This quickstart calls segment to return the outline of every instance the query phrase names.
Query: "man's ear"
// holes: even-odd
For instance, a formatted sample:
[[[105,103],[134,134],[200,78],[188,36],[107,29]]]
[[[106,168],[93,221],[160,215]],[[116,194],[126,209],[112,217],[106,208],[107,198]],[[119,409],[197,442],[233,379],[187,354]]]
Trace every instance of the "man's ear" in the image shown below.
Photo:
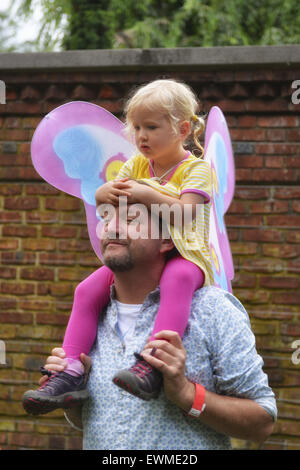
[[[161,240],[161,242],[160,253],[164,254],[172,250],[175,246],[171,238],[165,238]]]

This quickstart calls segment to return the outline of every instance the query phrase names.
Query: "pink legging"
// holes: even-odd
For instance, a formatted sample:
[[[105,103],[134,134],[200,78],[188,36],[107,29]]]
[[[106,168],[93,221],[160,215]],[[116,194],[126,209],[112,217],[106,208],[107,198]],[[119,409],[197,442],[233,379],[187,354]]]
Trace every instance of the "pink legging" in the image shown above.
[[[63,347],[67,358],[79,359],[81,353],[88,354],[96,338],[99,315],[105,306],[109,303],[110,295],[110,287],[113,282],[113,272],[104,265],[79,284],[75,290],[73,307],[64,338]],[[167,262],[160,280],[160,305],[156,317],[151,339],[154,339],[155,333],[164,330],[176,331],[182,337],[188,321],[193,292],[204,284],[204,273],[198,266],[178,255]]]

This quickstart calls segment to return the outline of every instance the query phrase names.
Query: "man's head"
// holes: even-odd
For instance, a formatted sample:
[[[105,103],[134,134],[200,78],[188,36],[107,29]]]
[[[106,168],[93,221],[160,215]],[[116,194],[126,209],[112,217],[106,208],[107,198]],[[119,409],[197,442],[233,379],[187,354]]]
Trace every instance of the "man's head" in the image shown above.
[[[170,237],[165,237],[159,218],[154,215],[151,216],[146,207],[139,204],[133,204],[123,207],[114,207],[106,213],[106,217],[103,217],[104,223],[100,238],[103,263],[107,266],[114,272],[122,272],[131,270],[135,268],[145,268],[145,275],[147,274],[146,269],[158,263],[165,263],[166,258],[175,247]]]

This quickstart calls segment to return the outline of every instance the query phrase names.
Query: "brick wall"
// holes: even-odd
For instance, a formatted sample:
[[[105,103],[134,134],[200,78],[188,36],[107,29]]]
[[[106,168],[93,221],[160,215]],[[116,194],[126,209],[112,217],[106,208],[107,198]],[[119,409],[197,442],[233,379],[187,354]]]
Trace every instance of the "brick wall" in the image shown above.
[[[235,265],[234,292],[248,310],[259,350],[264,359],[264,368],[278,399],[279,417],[274,431],[262,449],[300,449],[300,366],[292,362],[293,342],[300,338],[299,306],[300,302],[300,185],[300,106],[292,103],[292,82],[300,77],[300,65],[277,67],[270,65],[256,69],[252,65],[240,67],[220,66],[214,69],[204,68],[199,62],[191,71],[177,70],[174,64],[171,74],[166,66],[156,70],[150,66],[138,69],[83,69],[78,66],[72,69],[25,70],[2,69],[0,79],[6,83],[6,103],[0,106],[0,337],[6,348],[6,364],[0,364],[0,448],[5,449],[81,449],[81,433],[70,428],[60,411],[36,418],[26,415],[20,402],[23,392],[37,382],[40,376],[38,369],[53,347],[61,344],[71,306],[75,285],[100,265],[88,240],[83,204],[77,199],[60,192],[41,180],[32,167],[30,156],[30,142],[35,128],[45,114],[63,103],[74,100],[90,101],[104,107],[120,117],[124,96],[132,86],[166,75],[187,81],[198,94],[206,111],[218,104],[226,116],[235,150],[236,180],[235,196],[226,218]],[[235,448],[258,448],[253,443],[232,440]]]

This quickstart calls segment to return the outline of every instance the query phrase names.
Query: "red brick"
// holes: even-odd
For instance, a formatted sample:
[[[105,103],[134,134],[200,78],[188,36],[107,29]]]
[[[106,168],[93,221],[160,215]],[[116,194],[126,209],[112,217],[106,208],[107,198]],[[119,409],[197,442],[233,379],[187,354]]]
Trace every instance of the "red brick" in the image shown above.
[[[278,242],[283,241],[284,238],[283,233],[277,230],[271,230],[264,228],[260,228],[262,229],[251,229],[243,230],[242,235],[242,239],[246,241],[267,242]]]
[[[252,187],[237,187],[235,190],[235,196],[234,194],[235,199],[242,199],[251,200],[262,199],[266,199],[270,197],[270,189],[268,188]]]
[[[283,213],[288,212],[289,208],[289,202],[287,201],[273,201],[275,202],[270,201],[266,202],[267,201],[257,201],[253,202],[249,202],[249,211],[254,214],[257,213]]]
[[[299,243],[300,245],[300,231],[298,230],[294,230],[296,231],[287,231],[285,237],[286,237],[286,241],[290,243]]]
[[[231,245],[231,250],[233,255],[243,254],[248,255],[252,254],[252,255],[257,253],[258,248],[258,244],[256,243],[235,242],[234,242],[232,242]]]
[[[281,334],[291,336],[300,337],[300,323],[294,323],[288,322],[290,323],[285,323],[281,324],[280,329]]]
[[[36,320],[37,324],[59,325],[63,325],[63,326],[67,325],[69,317],[69,315],[48,314],[43,313],[36,315]]]
[[[65,254],[55,253],[51,254],[45,253],[41,253],[39,258],[40,264],[51,265],[74,265],[76,261],[76,254]]]
[[[4,267],[0,267],[0,278],[5,279],[12,279],[16,278],[16,269],[14,268]]]
[[[262,216],[258,215],[251,215],[243,217],[235,215],[226,215],[225,217],[226,221],[226,225],[230,226],[245,227],[257,226],[258,227],[262,225],[263,221],[263,220]]]
[[[21,95],[21,99],[25,101],[37,101],[41,98],[41,94],[39,90],[35,87],[33,87],[29,85],[28,85],[22,90]]]
[[[289,228],[299,228],[300,226],[300,214],[299,216],[295,215],[268,215],[267,218],[267,225],[272,226],[282,227]]]
[[[227,95],[228,97],[237,99],[240,98],[247,98],[249,95],[249,90],[244,86],[238,83],[234,83],[232,87],[230,87],[227,93]]]
[[[56,246],[56,244],[55,240],[51,239],[42,238],[40,239],[33,239],[23,240],[22,243],[23,250],[36,251],[51,251],[55,250]]]
[[[36,258],[36,254],[34,253],[25,253],[21,251],[17,251],[19,252],[5,252],[1,253],[1,263],[4,264],[18,264],[16,265],[25,264],[35,264]]]
[[[41,118],[39,117],[27,117],[23,119],[23,128],[26,129],[36,129],[41,120]]]
[[[283,260],[271,258],[264,258],[259,258],[240,259],[240,269],[252,272],[265,273],[280,272],[285,270],[285,263]]]
[[[34,285],[30,283],[6,282],[1,282],[0,292],[7,294],[25,295],[30,294],[34,294]]]
[[[27,184],[25,190],[26,188],[26,194],[29,195],[59,195],[60,191],[57,189],[48,184],[38,183],[34,183],[36,184]]]
[[[1,311],[12,309],[15,309],[16,307],[16,299],[9,297],[10,298],[2,296],[1,295],[0,300]]]
[[[57,238],[75,238],[77,230],[73,227],[48,227],[44,226],[46,227],[42,227],[42,236],[46,236]]]
[[[46,449],[48,445],[48,437],[39,435],[19,433],[11,433],[9,437],[9,444],[18,446],[31,448],[42,448]]]
[[[19,128],[21,126],[21,122],[20,118],[16,117],[9,117],[7,118],[6,118],[4,122],[5,122],[5,126],[4,127],[8,128],[6,129],[10,129]]]
[[[30,135],[28,130],[24,129],[1,129],[0,132],[0,140],[7,141],[13,141],[11,142],[20,141],[25,141],[30,139]]]
[[[22,215],[18,212],[12,212],[0,211],[0,221],[3,222],[11,222],[16,223],[21,222],[22,218]]]
[[[287,130],[287,138],[288,142],[295,142],[295,141],[299,142],[300,140],[300,130],[298,129]]]
[[[262,253],[267,256],[272,256],[280,258],[292,258],[296,257],[300,255],[300,245],[277,244],[269,244],[267,245],[262,245]]]
[[[290,156],[286,157],[286,164],[287,168],[300,168],[300,156]]]
[[[279,98],[272,100],[268,101],[264,99],[253,99],[246,102],[246,111],[249,112],[278,112],[283,111],[281,112],[286,112],[288,106],[287,105],[287,101],[284,99]]]
[[[248,130],[242,129],[231,129],[230,131],[231,139],[234,141],[264,141],[266,137],[265,132],[265,130],[261,129],[246,129]]]
[[[37,235],[37,228],[20,225],[21,226],[4,226],[3,229],[3,236],[15,236],[23,238],[24,237],[36,237]]]
[[[46,223],[44,224],[50,223],[54,223],[59,221],[59,214],[58,214],[54,212],[55,211],[51,212],[33,211],[35,212],[30,212],[26,213],[26,222],[29,223]]]
[[[58,250],[61,251],[68,251],[85,252],[90,250],[91,246],[90,241],[80,240],[75,239],[73,240],[63,240],[58,242]]]
[[[228,214],[232,214],[239,213],[243,214],[248,213],[248,206],[246,202],[244,201],[236,201],[234,200],[230,205],[230,206],[228,210]]]
[[[74,289],[72,285],[68,283],[64,284],[65,283],[61,283],[59,284],[55,284],[50,286],[50,289],[51,295],[60,297],[61,296],[69,296],[73,295],[74,291]]]
[[[38,268],[25,268],[21,269],[20,274],[20,279],[37,280],[41,280],[39,281],[48,280],[54,280],[54,271],[51,269],[42,268],[36,267]]]
[[[253,169],[253,180],[256,182],[263,182],[272,183],[281,182],[279,183],[286,182],[294,182],[298,181],[298,177],[297,173],[293,170],[283,169]]]
[[[23,198],[15,197],[9,197],[5,199],[5,203],[4,205],[5,209],[20,210],[29,210],[38,209],[39,205],[39,201],[38,198],[30,197],[21,197]]]
[[[0,250],[17,250],[19,246],[19,240],[15,239],[9,239],[0,238]]]
[[[295,289],[299,288],[300,284],[300,280],[298,278],[290,277],[281,277],[283,276],[277,277],[273,276],[271,277],[261,277],[259,280],[259,285],[262,287],[278,289]]]
[[[288,199],[288,200],[300,198],[300,187],[298,186],[287,186],[285,187],[275,187],[274,197],[277,199]]]
[[[83,99],[84,100],[88,101],[95,98],[95,94],[94,90],[90,87],[86,86],[80,84],[76,86],[72,93],[72,99],[77,100]]]
[[[284,168],[285,164],[285,160],[284,157],[278,156],[267,156],[265,159],[265,166],[268,168]]]
[[[232,282],[233,289],[234,288],[254,288],[256,284],[256,276],[238,272],[236,273],[235,274],[234,279]]]
[[[18,184],[0,184],[0,194],[6,196],[16,195],[20,195],[22,192],[22,185]]]
[[[269,154],[288,155],[292,155],[299,154],[300,148],[300,146],[296,144],[276,143],[257,143],[256,146],[256,153],[259,154]]]
[[[237,168],[235,172],[235,175],[236,183],[247,182],[252,182],[253,180],[252,174],[252,170],[249,169]]]
[[[276,304],[300,305],[300,294],[293,292],[295,293],[289,293],[283,292],[285,293],[277,293],[272,295],[272,301]]]
[[[3,323],[25,324],[32,324],[33,320],[33,315],[28,313],[16,313],[12,312],[8,313],[1,312],[0,315],[0,322]]]
[[[47,91],[45,94],[45,100],[50,101],[56,101],[54,102],[60,101],[66,98],[66,90],[56,85],[51,85],[47,90]]]
[[[252,156],[247,155],[243,156],[244,155],[237,155],[236,158],[236,167],[239,168],[259,168],[264,166],[263,163],[263,157],[261,156],[256,156],[250,155]]]
[[[78,198],[57,198],[51,197],[53,198],[46,198],[45,203],[45,209],[56,210],[60,210],[71,211],[80,209],[81,203]]]
[[[266,136],[266,140],[274,142],[275,141],[285,141],[286,139],[286,132],[284,129],[280,129],[279,128],[275,129],[271,129],[267,130]]]
[[[237,123],[238,127],[247,127],[252,128],[256,127],[256,120],[257,120],[256,116],[249,115],[245,115],[243,116],[239,116],[238,119]]]

